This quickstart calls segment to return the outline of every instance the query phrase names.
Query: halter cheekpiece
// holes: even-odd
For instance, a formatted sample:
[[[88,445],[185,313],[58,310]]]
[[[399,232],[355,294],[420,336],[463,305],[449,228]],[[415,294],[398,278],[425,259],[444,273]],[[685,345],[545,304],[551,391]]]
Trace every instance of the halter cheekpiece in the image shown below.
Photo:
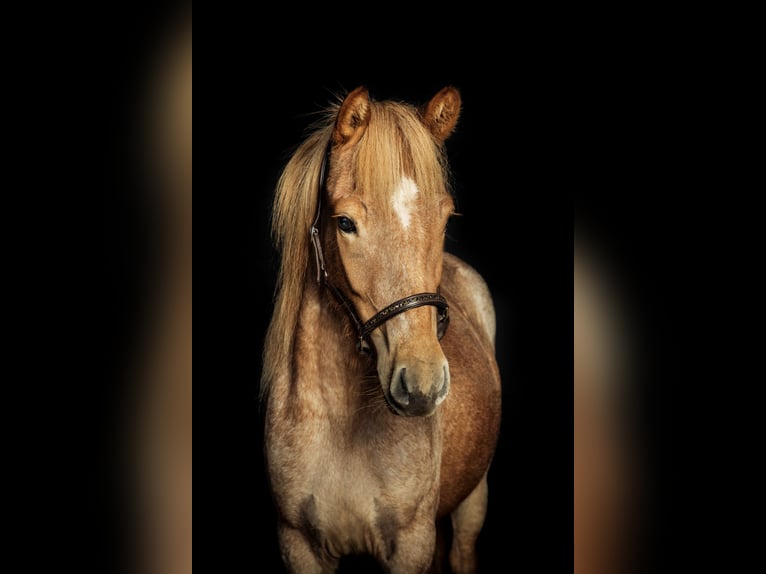
[[[320,170],[316,215],[310,229],[310,235],[315,254],[317,273],[317,281],[320,285],[324,283],[329,289],[335,298],[343,305],[351,319],[357,331],[357,337],[356,348],[360,353],[369,354],[371,349],[369,342],[369,336],[374,330],[393,317],[409,310],[426,305],[438,307],[437,330],[437,335],[440,340],[446,332],[449,321],[449,306],[445,298],[439,293],[419,293],[402,298],[381,309],[366,322],[362,322],[353,304],[347,296],[330,281],[325,265],[319,234],[319,227],[321,212],[322,196],[325,190],[326,178],[326,169],[330,152],[330,144],[328,144]]]

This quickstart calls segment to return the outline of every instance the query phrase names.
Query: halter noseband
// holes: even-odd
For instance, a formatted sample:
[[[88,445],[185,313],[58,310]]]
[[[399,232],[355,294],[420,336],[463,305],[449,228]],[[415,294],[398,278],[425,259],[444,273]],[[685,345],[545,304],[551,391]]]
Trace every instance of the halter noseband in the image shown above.
[[[394,302],[379,311],[366,322],[362,322],[352,302],[343,292],[330,282],[326,269],[319,234],[319,227],[322,196],[325,188],[326,168],[330,151],[329,143],[321,165],[318,189],[318,195],[316,215],[310,229],[310,237],[314,248],[317,270],[317,281],[320,285],[324,282],[330,290],[333,295],[344,307],[351,318],[357,331],[357,337],[356,348],[360,353],[369,354],[370,348],[368,337],[374,330],[393,317],[406,311],[425,305],[430,305],[438,308],[437,333],[439,340],[445,335],[449,320],[449,306],[445,298],[439,293],[421,293],[405,297]]]

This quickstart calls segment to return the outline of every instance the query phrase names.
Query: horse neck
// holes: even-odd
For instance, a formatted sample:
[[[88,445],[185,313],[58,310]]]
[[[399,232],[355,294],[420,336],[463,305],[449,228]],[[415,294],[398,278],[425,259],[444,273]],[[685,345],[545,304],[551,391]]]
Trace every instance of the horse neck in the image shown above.
[[[386,405],[374,362],[356,351],[350,320],[334,301],[326,288],[310,281],[304,289],[300,314],[293,335],[292,351],[273,380],[269,391],[266,423],[267,443],[275,443],[275,437],[291,445],[294,453],[302,448],[298,445],[315,444],[305,436],[328,437],[338,445],[343,445],[343,452],[363,453],[374,458],[373,465],[390,460],[420,460],[424,457],[432,462],[424,466],[434,476],[438,476],[438,462],[441,458],[442,416],[439,409],[432,417],[403,417],[393,415]]]
[[[441,414],[430,417],[400,417],[392,415],[385,403],[374,359],[360,354],[356,349],[353,326],[350,319],[325,287],[309,280],[304,291],[303,302],[294,337],[293,353],[284,404],[290,406],[280,416],[286,416],[297,422],[310,418],[327,420],[336,429],[343,428],[362,442],[370,435],[379,440],[382,432],[398,434],[404,431],[435,440],[434,432],[439,430]]]
[[[361,356],[356,350],[349,319],[333,299],[328,289],[318,285],[310,278],[306,284],[293,342],[292,371],[290,375],[290,392],[295,400],[309,409],[326,413],[332,412],[339,416],[357,411],[375,390],[381,392],[374,363],[368,358]]]

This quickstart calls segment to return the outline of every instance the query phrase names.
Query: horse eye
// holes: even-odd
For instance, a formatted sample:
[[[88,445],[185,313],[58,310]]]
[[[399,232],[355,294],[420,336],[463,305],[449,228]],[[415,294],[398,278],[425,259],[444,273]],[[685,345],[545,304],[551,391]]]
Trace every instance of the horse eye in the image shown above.
[[[338,227],[342,232],[347,233],[353,233],[357,230],[354,223],[349,217],[342,216],[337,219],[337,223]]]

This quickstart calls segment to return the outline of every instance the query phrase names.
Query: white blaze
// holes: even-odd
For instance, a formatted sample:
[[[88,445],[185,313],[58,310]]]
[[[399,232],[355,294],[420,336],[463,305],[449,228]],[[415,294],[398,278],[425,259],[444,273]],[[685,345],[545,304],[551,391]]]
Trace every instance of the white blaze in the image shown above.
[[[406,230],[409,226],[411,217],[411,213],[419,190],[416,184],[411,178],[404,176],[395,191],[392,198],[392,203],[394,211],[397,215],[402,224]]]

